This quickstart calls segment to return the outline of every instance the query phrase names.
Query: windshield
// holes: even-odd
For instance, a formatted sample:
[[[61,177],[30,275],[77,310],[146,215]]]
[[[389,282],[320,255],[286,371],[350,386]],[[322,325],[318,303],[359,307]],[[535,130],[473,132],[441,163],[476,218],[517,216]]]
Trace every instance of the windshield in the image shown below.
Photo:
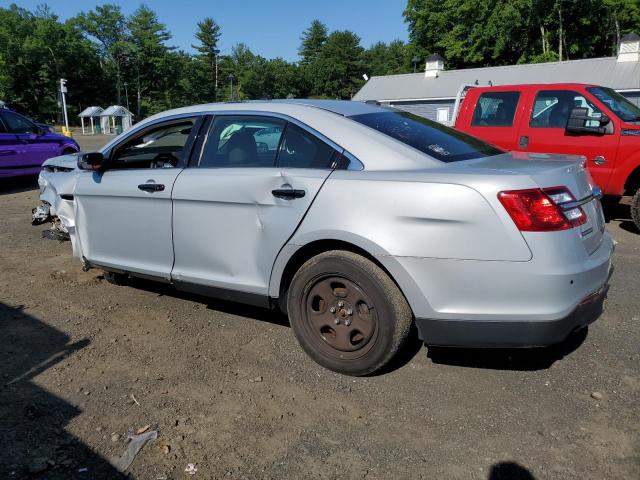
[[[356,115],[349,118],[376,130],[443,162],[453,162],[496,155],[504,152],[475,138],[425,118],[404,111],[388,111],[384,112]]]
[[[587,90],[591,93],[610,109],[621,119],[627,122],[640,121],[640,108],[632,103],[623,96],[612,89],[601,87],[588,87]]]

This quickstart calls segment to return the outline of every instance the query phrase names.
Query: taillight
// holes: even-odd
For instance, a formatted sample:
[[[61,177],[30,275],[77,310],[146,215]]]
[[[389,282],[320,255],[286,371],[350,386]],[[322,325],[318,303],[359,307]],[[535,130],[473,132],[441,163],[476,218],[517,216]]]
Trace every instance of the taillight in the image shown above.
[[[586,215],[580,206],[569,208],[562,208],[568,206],[576,200],[566,187],[555,187],[546,189],[533,189],[505,191],[499,193],[498,198],[513,220],[519,230],[524,231],[556,231],[569,229],[584,224],[586,220]]]

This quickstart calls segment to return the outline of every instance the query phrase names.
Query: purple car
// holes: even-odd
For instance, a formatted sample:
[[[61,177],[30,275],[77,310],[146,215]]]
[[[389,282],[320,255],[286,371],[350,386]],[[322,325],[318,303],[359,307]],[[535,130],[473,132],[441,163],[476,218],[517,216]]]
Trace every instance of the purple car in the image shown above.
[[[80,150],[76,141],[71,138],[49,131],[21,115],[6,109],[0,109],[0,178],[38,174],[42,163],[51,157],[78,152]]]

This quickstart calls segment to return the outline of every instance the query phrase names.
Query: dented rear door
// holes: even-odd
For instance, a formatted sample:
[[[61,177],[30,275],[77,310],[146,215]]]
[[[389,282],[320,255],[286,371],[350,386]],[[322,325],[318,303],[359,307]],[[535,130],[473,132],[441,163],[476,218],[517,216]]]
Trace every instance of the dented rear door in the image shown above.
[[[279,251],[296,229],[331,170],[272,168],[187,168],[178,178],[173,189],[173,223],[175,262],[171,278],[177,282],[221,288],[263,295],[267,294],[272,266]]]

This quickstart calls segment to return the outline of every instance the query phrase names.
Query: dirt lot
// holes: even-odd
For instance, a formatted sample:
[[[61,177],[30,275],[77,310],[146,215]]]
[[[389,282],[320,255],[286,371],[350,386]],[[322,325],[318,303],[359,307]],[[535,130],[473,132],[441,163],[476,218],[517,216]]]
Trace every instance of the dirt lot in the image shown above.
[[[158,439],[144,446],[127,473],[130,478],[151,479],[189,478],[184,469],[191,462],[198,468],[193,478],[267,479],[300,478],[586,479],[640,479],[640,239],[628,221],[612,220],[607,227],[619,243],[607,311],[585,336],[576,336],[560,347],[533,352],[434,350],[413,342],[403,359],[382,375],[359,379],[340,376],[318,367],[300,350],[285,319],[271,312],[184,295],[145,282],[119,287],[104,282],[100,271],[81,272],[80,263],[71,257],[69,244],[40,238],[43,228],[29,225],[30,208],[38,203],[34,179],[0,185],[1,212],[0,296],[0,478],[78,479],[123,479],[108,463],[126,450],[126,433],[148,425],[159,432]]]

